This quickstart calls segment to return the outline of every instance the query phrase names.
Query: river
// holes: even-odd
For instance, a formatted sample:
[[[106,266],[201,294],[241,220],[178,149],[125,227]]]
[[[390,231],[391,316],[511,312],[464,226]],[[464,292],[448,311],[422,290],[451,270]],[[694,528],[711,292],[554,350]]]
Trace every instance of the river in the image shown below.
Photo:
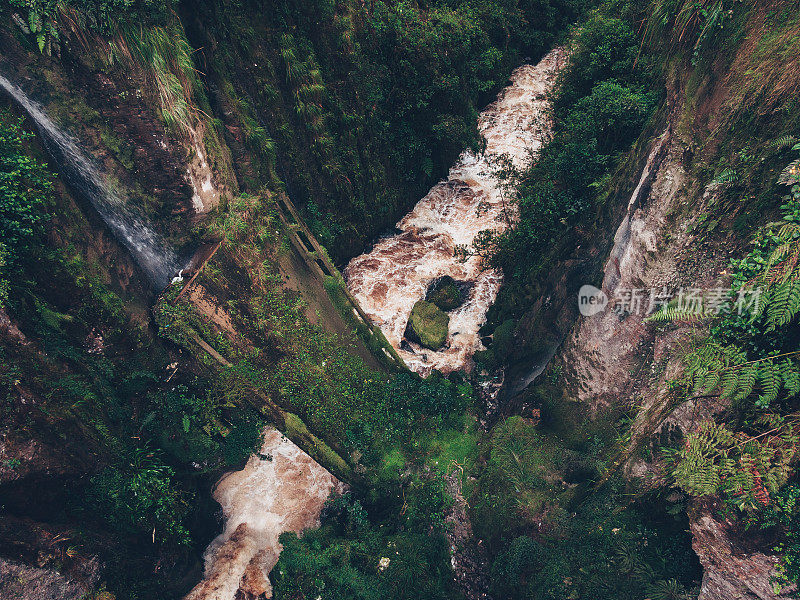
[[[478,155],[466,150],[451,170],[448,179],[436,185],[398,224],[401,233],[379,241],[370,253],[354,258],[344,271],[349,288],[412,369],[425,375],[435,368],[446,372],[469,367],[473,352],[482,347],[478,332],[503,280],[500,272],[482,268],[477,257],[460,263],[454,252],[456,245],[470,245],[480,230],[504,228],[516,216],[507,204],[491,168],[492,159],[506,154],[518,168],[526,166],[547,139],[551,130],[548,96],[566,56],[562,48],[550,52],[539,64],[521,66],[512,73],[509,86],[480,115],[478,127],[486,142],[486,152]],[[278,539],[280,533],[316,526],[325,500],[331,491],[343,489],[340,482],[274,429],[268,429],[261,452],[269,461],[253,455],[243,470],[224,475],[215,488],[214,497],[222,505],[225,521],[224,530],[205,551],[205,577],[185,600],[234,600],[238,597],[272,597],[268,574],[276,562],[281,549]],[[424,297],[429,283],[446,274],[471,285],[468,300],[452,313],[447,348],[434,352],[403,343],[403,333],[414,302]]]
[[[567,55],[561,48],[550,51],[537,65],[523,65],[512,72],[510,83],[479,117],[478,128],[486,143],[485,153],[476,154],[469,150],[463,152],[445,180],[437,184],[397,225],[399,233],[379,240],[370,251],[351,260],[344,273],[348,288],[411,369],[426,376],[435,368],[445,373],[470,368],[473,353],[483,347],[478,333],[502,283],[502,275],[498,270],[482,268],[480,257],[474,256],[463,262],[454,253],[457,246],[469,247],[482,230],[503,231],[516,217],[493,167],[499,157],[507,156],[517,169],[526,166],[549,137],[551,129],[548,94]],[[429,350],[403,338],[414,303],[425,297],[430,284],[445,275],[470,285],[465,303],[450,313],[449,334],[445,346],[437,351]]]

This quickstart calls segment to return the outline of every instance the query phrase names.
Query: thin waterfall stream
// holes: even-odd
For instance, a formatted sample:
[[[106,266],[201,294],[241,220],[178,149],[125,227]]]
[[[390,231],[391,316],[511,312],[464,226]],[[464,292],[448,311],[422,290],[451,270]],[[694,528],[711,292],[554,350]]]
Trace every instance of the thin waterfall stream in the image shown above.
[[[160,289],[167,286],[174,275],[182,268],[180,259],[166,240],[156,232],[143,216],[136,214],[121,193],[110,186],[100,169],[80,148],[77,141],[62,129],[47,115],[42,106],[33,100],[17,85],[0,74],[0,85],[28,115],[35,124],[47,150],[64,179],[88,200],[115,236],[128,250],[153,284]]]
[[[486,141],[485,152],[477,155],[469,150],[464,151],[450,171],[447,179],[437,184],[397,225],[400,233],[378,241],[370,252],[352,259],[344,273],[348,288],[411,369],[427,376],[434,368],[446,373],[470,367],[473,353],[483,348],[479,333],[502,282],[502,275],[498,270],[482,268],[481,259],[475,255],[463,262],[456,255],[456,246],[470,247],[482,230],[503,231],[515,217],[492,165],[506,156],[516,168],[524,168],[548,138],[551,130],[548,95],[566,58],[566,50],[559,48],[551,51],[536,65],[522,65],[511,74],[509,86],[479,116],[478,129]],[[470,287],[465,303],[450,312],[449,332],[444,347],[438,350],[429,350],[403,337],[415,302],[425,298],[430,285],[444,275]]]

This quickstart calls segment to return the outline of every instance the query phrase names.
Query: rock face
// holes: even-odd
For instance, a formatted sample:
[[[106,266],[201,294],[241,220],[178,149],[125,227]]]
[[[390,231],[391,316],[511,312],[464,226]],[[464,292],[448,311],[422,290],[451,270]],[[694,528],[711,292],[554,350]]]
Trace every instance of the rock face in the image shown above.
[[[448,336],[450,317],[433,303],[421,299],[414,306],[410,315],[405,334],[408,339],[436,351],[443,346]]]
[[[5,599],[32,600],[73,600],[87,597],[92,585],[97,581],[96,573],[93,581],[89,585],[85,582],[76,582],[54,570],[34,567],[0,557],[0,597]]]
[[[489,565],[485,549],[481,541],[476,539],[467,512],[467,502],[463,495],[461,476],[460,471],[454,470],[446,477],[446,487],[448,495],[454,500],[445,517],[445,521],[448,525],[446,533],[450,547],[451,563],[455,580],[461,592],[467,600],[491,600],[489,593]]]
[[[712,503],[696,502],[693,510],[695,514],[690,526],[693,537],[692,545],[704,568],[704,573],[699,600],[777,600],[797,597],[794,590],[787,590],[777,593],[770,582],[776,574],[775,568],[778,561],[778,557],[758,552],[748,552],[741,545],[742,540],[738,534],[728,523],[719,520],[712,514]]]
[[[532,343],[550,333],[549,323],[558,323],[557,334],[566,334],[552,365],[557,368],[570,399],[598,414],[610,406],[632,408],[636,415],[630,426],[630,440],[614,464],[633,486],[643,489],[666,485],[664,464],[637,458],[636,449],[658,450],[667,438],[695,430],[699,423],[727,409],[726,403],[710,394],[678,403],[671,383],[683,375],[685,351],[702,332],[703,324],[672,323],[669,327],[656,327],[646,321],[648,314],[683,293],[698,294],[705,309],[716,291],[730,289],[730,260],[745,255],[750,234],[736,234],[734,224],[738,209],[720,208],[724,190],[701,172],[700,164],[716,164],[718,148],[732,140],[731,123],[740,117],[737,90],[753,48],[746,43],[737,51],[741,58],[706,80],[702,95],[687,85],[687,75],[679,69],[668,78],[663,123],[654,125],[643,135],[624,167],[624,173],[592,231],[579,233],[581,245],[547,274],[538,299],[517,327],[524,336],[515,346],[527,352]],[[742,533],[739,524],[720,518],[708,499],[693,502],[689,517],[694,549],[705,571],[699,600],[768,600],[797,597],[797,592],[775,592],[772,583],[778,558],[771,554],[776,544],[753,531]],[[578,317],[580,287],[591,284],[598,287],[597,296],[604,302],[602,311],[582,310]],[[511,395],[520,393],[534,378],[509,373]],[[597,231],[616,232],[609,249],[603,246]],[[760,15],[749,27],[758,32],[763,25]],[[697,148],[696,139],[704,140],[702,149]]]

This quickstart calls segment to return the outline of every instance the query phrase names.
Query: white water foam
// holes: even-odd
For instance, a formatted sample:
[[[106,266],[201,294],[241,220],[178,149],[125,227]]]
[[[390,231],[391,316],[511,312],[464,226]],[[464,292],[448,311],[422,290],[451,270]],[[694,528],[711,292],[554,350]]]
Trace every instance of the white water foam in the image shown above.
[[[492,159],[507,155],[517,169],[528,164],[550,135],[549,102],[547,96],[566,57],[565,49],[554,49],[536,65],[524,65],[515,70],[510,79],[511,83],[479,117],[478,129],[486,141],[485,153],[478,156],[466,150],[449,172],[448,179],[436,185],[397,225],[401,233],[378,242],[369,253],[353,258],[344,273],[348,288],[410,368],[426,376],[435,368],[445,373],[471,366],[471,356],[481,348],[479,330],[485,321],[487,311],[496,298],[502,279],[502,273],[491,269],[482,270],[478,256],[461,263],[455,255],[456,245],[470,246],[482,230],[503,230],[515,217],[512,207],[507,204],[491,168]],[[473,284],[465,303],[450,313],[449,335],[444,348],[433,352],[413,343],[402,350],[403,336],[413,305],[425,296],[429,283],[445,275]]]
[[[263,459],[257,455],[251,457],[243,470],[229,473],[218,482],[213,495],[222,507],[225,520],[224,531],[210,544],[205,553],[205,579],[187,595],[186,600],[233,600],[240,597],[271,597],[271,586],[267,576],[277,561],[282,547],[278,540],[281,533],[288,531],[301,532],[307,528],[319,526],[319,516],[323,506],[332,490],[341,491],[343,487],[336,478],[275,429],[267,428],[261,453],[270,460]]]

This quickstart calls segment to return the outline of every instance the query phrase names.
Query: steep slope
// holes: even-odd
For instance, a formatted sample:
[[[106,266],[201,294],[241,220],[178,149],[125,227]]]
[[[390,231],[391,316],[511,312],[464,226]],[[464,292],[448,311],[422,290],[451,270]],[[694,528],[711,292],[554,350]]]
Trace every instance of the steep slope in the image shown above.
[[[775,182],[789,158],[774,141],[797,132],[797,19],[791,3],[757,3],[748,7],[732,6],[710,30],[701,24],[714,18],[712,10],[693,25],[680,20],[691,8],[681,7],[677,20],[668,20],[670,7],[653,2],[651,20],[643,25],[645,39],[665,66],[666,99],[607,187],[606,206],[593,223],[583,220],[568,245],[575,258],[555,261],[556,267],[538,281],[542,301],[526,311],[516,323],[517,349],[512,355],[509,410],[541,411],[543,420],[563,419],[565,411],[580,414],[601,429],[604,423],[626,430],[610,447],[608,468],[601,483],[622,474],[632,490],[641,495],[674,484],[668,455],[661,453],[662,447],[686,443],[711,419],[731,419],[738,405],[711,387],[687,393],[682,386],[686,354],[701,346],[712,320],[678,318],[666,327],[646,320],[656,310],[703,306],[714,315],[734,284],[732,261],[748,254],[748,242],[759,226],[779,217],[784,192]],[[792,586],[780,593],[774,583],[777,574],[776,531],[746,532],[747,512],[732,518],[730,504],[716,498],[689,499],[680,492],[668,496],[678,509],[688,501],[693,546],[704,568],[701,599],[792,597]],[[564,339],[544,375],[522,393],[547,351],[536,344],[556,344]],[[579,289],[585,285],[597,286],[585,292],[601,302],[596,310],[579,314]],[[792,412],[791,392],[782,410]]]

